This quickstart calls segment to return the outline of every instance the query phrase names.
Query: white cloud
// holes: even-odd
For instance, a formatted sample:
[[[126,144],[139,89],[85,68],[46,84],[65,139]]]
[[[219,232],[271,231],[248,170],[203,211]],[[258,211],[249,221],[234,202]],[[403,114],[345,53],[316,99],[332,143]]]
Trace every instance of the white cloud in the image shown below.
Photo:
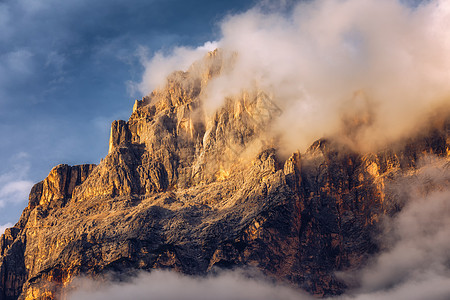
[[[69,295],[68,299],[73,300],[84,299],[109,300],[130,298],[131,299],[153,299],[162,300],[166,299],[201,300],[217,299],[215,300],[257,300],[286,300],[293,299],[298,300],[313,299],[302,292],[288,287],[274,284],[259,275],[257,279],[250,278],[240,271],[223,272],[216,276],[200,277],[182,275],[178,273],[169,271],[154,270],[150,273],[142,272],[130,282],[118,283],[94,281],[84,278],[79,278],[75,280],[72,287],[78,288]]]
[[[5,223],[7,224],[0,225],[0,236],[4,233],[5,229],[12,227],[14,225],[11,223]]]
[[[197,48],[198,50],[208,52],[212,51],[218,48],[218,42],[216,41],[209,41],[204,44],[204,45]]]
[[[422,167],[418,173],[397,183],[400,194],[407,199],[405,206],[400,213],[384,222],[384,231],[381,237],[381,244],[385,249],[375,257],[367,267],[351,275],[359,282],[360,288],[353,292],[355,298],[349,298],[358,300],[367,299],[405,299],[428,299],[439,300],[450,299],[450,161],[443,159],[430,162]]]
[[[345,300],[389,300],[393,299],[400,300],[422,300],[426,299],[431,300],[448,300],[450,296],[450,278],[448,274],[425,273],[422,277],[418,277],[414,279],[409,278],[406,282],[397,285],[389,289],[379,290],[368,293],[361,293],[356,295],[339,297],[338,299]]]
[[[3,183],[0,189],[0,207],[3,207],[7,202],[13,203],[22,202],[26,201],[31,188],[33,184],[31,181],[19,180],[17,181],[10,181]]]
[[[242,90],[263,89],[269,94],[284,113],[272,127],[275,134],[281,137],[285,151],[290,152],[308,147],[314,140],[327,136],[339,137],[350,145],[362,150],[373,150],[400,139],[417,130],[428,117],[437,111],[450,110],[450,71],[450,8],[447,0],[427,1],[416,7],[410,7],[396,0],[317,0],[300,2],[288,13],[254,8],[244,13],[227,17],[221,24],[222,37],[216,44],[227,53],[239,53],[233,64],[233,68],[210,81],[206,95],[206,106],[210,112],[221,106],[225,97],[239,94]],[[158,53],[145,65],[146,69],[140,90],[147,95],[171,70],[184,69],[198,57],[195,50],[177,47],[168,57]]]
[[[9,171],[4,173],[0,174],[0,207],[4,207],[8,203],[22,203],[28,201],[28,195],[34,183],[27,179],[28,175],[30,166],[28,159],[28,154],[24,152],[20,152],[10,159],[10,166]]]
[[[143,94],[146,95],[150,93],[155,89],[164,84],[167,76],[175,70],[187,71],[187,70],[193,62],[200,59],[208,52],[217,48],[217,42],[208,41],[203,45],[196,48],[182,47],[175,47],[168,55],[158,51],[151,59],[146,58],[148,52],[144,49],[141,49],[141,53],[142,57],[141,60],[145,68],[145,69],[142,81],[138,86],[139,91]]]

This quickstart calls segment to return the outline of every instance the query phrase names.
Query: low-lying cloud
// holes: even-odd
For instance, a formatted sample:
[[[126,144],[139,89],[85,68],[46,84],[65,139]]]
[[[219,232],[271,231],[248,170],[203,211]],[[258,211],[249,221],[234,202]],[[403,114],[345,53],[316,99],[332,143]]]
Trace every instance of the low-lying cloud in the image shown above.
[[[222,300],[244,299],[249,300],[273,300],[277,299],[282,300],[302,300],[311,299],[311,297],[297,290],[285,286],[277,285],[264,278],[259,275],[259,279],[250,278],[240,271],[223,272],[216,276],[202,277],[187,276],[175,272],[156,270],[150,273],[141,273],[131,282],[117,284],[107,283],[102,283],[80,278],[74,282],[74,286],[82,287],[68,296],[69,300],[94,299],[98,300],[123,299],[147,299],[170,300],[174,299],[195,300],[207,300],[211,299]]]
[[[408,1],[386,0],[317,0],[303,1],[293,5],[289,13],[284,9],[267,11],[258,6],[244,13],[227,17],[221,24],[222,38],[216,43],[226,54],[235,53],[233,68],[211,81],[205,94],[205,106],[210,112],[221,106],[226,97],[236,95],[245,90],[261,89],[268,93],[284,113],[272,126],[273,133],[280,136],[287,150],[304,149],[317,139],[323,137],[338,137],[348,144],[363,151],[377,149],[412,134],[438,111],[448,111],[450,107],[450,55],[450,6],[446,0],[423,1],[413,7]],[[162,56],[158,54],[146,64],[146,70],[141,86],[141,90],[145,95],[158,84],[151,72],[157,73],[166,66],[173,66],[175,61],[192,57],[199,50],[181,51],[175,49],[172,56]]]
[[[405,179],[401,179],[395,182],[396,187],[392,192],[398,195],[398,199],[403,199],[405,205],[399,214],[391,218],[387,218],[383,221],[384,231],[380,238],[380,244],[383,250],[380,254],[373,258],[367,267],[349,276],[357,283],[358,289],[354,291],[355,299],[369,299],[373,300],[384,299],[427,299],[450,299],[450,161],[446,159],[438,159],[431,157],[417,173]]]

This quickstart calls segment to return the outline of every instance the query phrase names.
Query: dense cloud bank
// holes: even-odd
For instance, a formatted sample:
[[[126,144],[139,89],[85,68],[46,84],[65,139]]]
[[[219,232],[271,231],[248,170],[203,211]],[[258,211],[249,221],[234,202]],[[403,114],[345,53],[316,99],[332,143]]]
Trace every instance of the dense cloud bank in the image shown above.
[[[82,288],[77,290],[69,297],[70,300],[93,299],[99,300],[108,299],[123,299],[127,298],[136,299],[176,299],[195,300],[205,299],[230,300],[234,299],[261,300],[278,299],[282,300],[307,299],[311,298],[301,292],[285,286],[276,285],[265,279],[259,274],[259,279],[255,278],[251,278],[242,271],[224,272],[216,276],[202,277],[192,277],[168,271],[155,270],[151,273],[141,273],[131,282],[116,284],[109,283],[103,284],[85,279],[78,279],[74,285]]]
[[[422,161],[423,166],[414,175],[395,181],[390,192],[400,202],[398,206],[404,206],[400,213],[390,218],[385,218],[382,223],[383,233],[380,237],[381,252],[378,256],[374,257],[367,267],[353,274],[344,274],[343,278],[350,279],[353,275],[353,280],[359,286],[356,299],[450,299],[450,161],[446,159],[437,159],[432,156]]]
[[[239,93],[244,90],[260,89],[265,91],[284,112],[273,126],[273,133],[281,138],[287,152],[306,148],[315,140],[325,136],[338,138],[360,151],[374,150],[403,138],[421,129],[431,117],[436,118],[437,111],[448,111],[450,107],[450,55],[450,4],[444,0],[425,1],[413,6],[407,1],[385,0],[315,0],[291,4],[290,12],[286,13],[286,9],[273,9],[269,12],[260,6],[241,14],[228,16],[221,23],[221,40],[210,42],[196,49],[178,47],[169,55],[158,54],[144,63],[146,69],[140,88],[144,95],[163,83],[166,75],[177,69],[187,70],[190,64],[215,46],[221,48],[226,56],[234,54],[232,67],[210,82],[204,97],[206,110],[209,114],[222,105],[225,98]]]

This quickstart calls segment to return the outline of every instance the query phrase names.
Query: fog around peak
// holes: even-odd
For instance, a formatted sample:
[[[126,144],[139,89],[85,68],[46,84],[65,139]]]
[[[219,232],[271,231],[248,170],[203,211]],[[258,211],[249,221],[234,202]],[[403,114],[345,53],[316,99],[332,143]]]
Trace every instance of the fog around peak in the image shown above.
[[[164,82],[164,75],[176,70],[187,70],[189,65],[198,59],[214,46],[219,47],[225,54],[236,53],[232,66],[209,82],[204,99],[204,105],[210,112],[222,106],[226,97],[235,96],[243,91],[258,89],[267,93],[284,112],[272,125],[272,129],[288,151],[304,150],[316,139],[324,137],[338,138],[357,150],[372,151],[422,130],[425,123],[439,112],[450,110],[450,55],[450,6],[447,1],[441,0],[422,2],[416,5],[394,0],[316,0],[291,4],[292,9],[288,12],[284,9],[273,9],[269,12],[261,5],[238,15],[230,15],[220,22],[221,37],[218,41],[210,42],[196,49],[179,47],[167,55],[158,54],[145,62],[146,71],[139,87],[144,95]]]

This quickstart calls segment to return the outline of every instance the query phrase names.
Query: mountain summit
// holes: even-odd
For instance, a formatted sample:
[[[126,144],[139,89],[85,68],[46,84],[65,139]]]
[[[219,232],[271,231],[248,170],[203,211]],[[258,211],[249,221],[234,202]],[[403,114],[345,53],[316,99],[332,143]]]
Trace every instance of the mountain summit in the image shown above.
[[[419,134],[377,152],[361,153],[332,137],[318,140],[305,151],[286,154],[276,135],[271,133],[272,120],[283,117],[283,109],[277,106],[269,94],[256,88],[225,99],[219,109],[212,112],[205,108],[209,83],[229,66],[221,52],[216,50],[194,65],[186,72],[175,72],[168,77],[166,85],[135,103],[130,120],[112,122],[108,155],[97,165],[59,165],[53,168],[46,179],[34,185],[30,193],[29,202],[16,226],[6,230],[0,241],[0,300],[66,298],[71,281],[78,276],[99,278],[112,272],[132,276],[136,270],[168,269],[190,275],[207,275],[221,269],[254,268],[277,281],[292,285],[320,297],[342,294],[349,285],[336,275],[336,271],[355,270],[367,263],[369,257],[381,249],[377,235],[382,216],[394,215],[403,209],[401,195],[392,192],[392,188],[399,180],[414,176],[423,157],[436,156],[448,161],[450,152],[450,118],[438,119]]]

